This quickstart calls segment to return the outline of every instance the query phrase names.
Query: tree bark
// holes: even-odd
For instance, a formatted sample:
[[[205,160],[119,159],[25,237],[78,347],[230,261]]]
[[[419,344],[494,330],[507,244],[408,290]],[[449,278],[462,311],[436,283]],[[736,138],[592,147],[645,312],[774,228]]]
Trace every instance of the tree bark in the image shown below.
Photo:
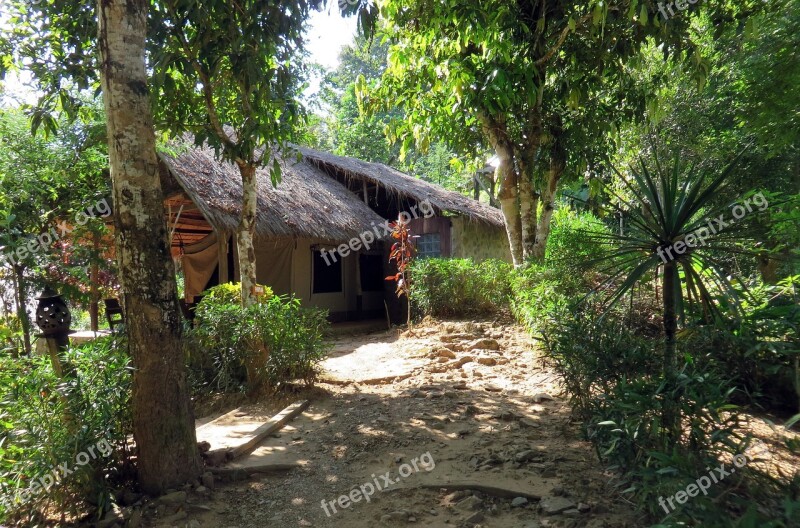
[[[515,165],[513,144],[508,140],[505,124],[502,120],[496,119],[485,113],[480,113],[479,118],[482,124],[483,128],[499,159],[495,179],[499,182],[498,199],[505,221],[506,229],[513,261],[515,267],[523,266],[524,261],[522,239],[522,224],[520,215],[519,194],[519,179],[517,169]]]
[[[551,154],[547,177],[546,186],[541,195],[541,200],[542,210],[540,214],[536,231],[536,239],[532,251],[533,260],[542,261],[546,253],[546,245],[550,234],[552,217],[555,205],[555,199],[558,183],[565,169],[566,163],[566,157],[564,153],[557,144]]]
[[[663,426],[668,439],[676,438],[678,431],[678,418],[676,413],[677,403],[670,399],[670,393],[674,386],[677,368],[676,345],[677,319],[675,290],[677,277],[677,268],[675,262],[670,262],[664,266],[662,282],[663,298],[663,322],[665,335],[664,340],[663,373],[667,388],[664,394],[662,413]]]
[[[90,322],[90,330],[96,333],[99,329],[99,289],[98,285],[99,279],[99,265],[98,260],[100,257],[100,235],[94,232],[92,235],[93,251],[93,259],[90,265],[90,302],[89,306]]]
[[[196,478],[200,471],[194,424],[187,387],[182,346],[181,324],[174,267],[169,250],[155,147],[155,139],[145,65],[146,22],[149,4],[146,0],[98,0],[100,66],[109,142],[109,157],[114,199],[116,245],[130,350],[133,362],[133,426],[137,452],[138,478],[142,490],[151,494],[158,494]]]
[[[28,298],[25,289],[24,268],[18,264],[13,266],[14,271],[13,278],[17,296],[16,300],[17,304],[17,314],[23,333],[23,345],[26,356],[31,356],[32,351],[31,328],[31,321],[27,309]]]
[[[539,196],[534,190],[532,182],[532,175],[525,170],[521,170],[519,181],[519,195],[522,247],[523,259],[526,263],[533,256],[533,252],[537,235],[537,213],[539,200]]]
[[[237,232],[237,240],[241,287],[242,307],[246,308],[255,304],[255,287],[257,283],[256,270],[256,260],[254,244],[254,239],[256,222],[258,189],[256,171],[256,166],[240,161],[238,163],[243,184],[243,193],[242,212]]]

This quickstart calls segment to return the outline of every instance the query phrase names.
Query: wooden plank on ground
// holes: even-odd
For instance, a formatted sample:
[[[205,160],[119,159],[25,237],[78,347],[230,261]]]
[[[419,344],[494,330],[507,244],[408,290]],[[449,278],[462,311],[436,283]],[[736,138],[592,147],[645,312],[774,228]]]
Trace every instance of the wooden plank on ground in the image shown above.
[[[310,401],[304,400],[292,404],[255,429],[244,431],[240,429],[235,431],[235,436],[226,439],[228,445],[222,448],[210,450],[206,455],[206,460],[220,462],[234,460],[250,453],[265,439],[281,429],[289,422],[299,415],[310,405]],[[201,428],[208,434],[213,433],[213,427],[206,427],[212,424],[207,424]],[[202,440],[199,434],[197,440]],[[247,423],[251,420],[244,419]]]

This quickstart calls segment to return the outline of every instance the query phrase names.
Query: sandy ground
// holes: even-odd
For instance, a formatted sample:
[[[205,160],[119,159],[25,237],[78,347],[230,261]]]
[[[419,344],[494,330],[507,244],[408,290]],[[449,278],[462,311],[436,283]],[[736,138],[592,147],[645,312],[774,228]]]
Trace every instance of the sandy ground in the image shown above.
[[[616,476],[603,470],[590,444],[581,439],[579,424],[572,421],[555,373],[541,360],[527,334],[513,324],[497,322],[437,323],[430,321],[416,328],[412,335],[389,332],[337,338],[319,387],[283,397],[283,401],[243,406],[242,419],[267,418],[295,399],[313,398],[312,404],[303,414],[241,461],[244,466],[272,463],[297,463],[300,467],[279,475],[255,476],[247,480],[192,489],[180,504],[153,503],[147,508],[141,526],[239,528],[420,526],[453,528],[624,527],[645,526],[615,488]]]

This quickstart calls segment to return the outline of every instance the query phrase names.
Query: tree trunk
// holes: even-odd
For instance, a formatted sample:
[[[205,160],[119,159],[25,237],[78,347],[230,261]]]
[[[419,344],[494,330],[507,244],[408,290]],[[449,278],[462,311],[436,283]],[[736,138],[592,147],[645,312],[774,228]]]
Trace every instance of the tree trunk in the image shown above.
[[[23,345],[26,356],[31,356],[32,351],[31,328],[31,321],[27,309],[28,300],[25,288],[24,269],[18,265],[13,265],[14,270],[13,279],[16,292],[17,314],[23,333]]]
[[[99,329],[99,289],[98,285],[99,279],[99,265],[98,260],[100,257],[100,236],[97,232],[92,234],[93,250],[94,250],[92,262],[90,266],[90,302],[89,306],[90,322],[90,330],[96,333]]]
[[[243,191],[242,212],[237,233],[238,254],[241,284],[242,307],[246,308],[255,304],[255,287],[257,283],[256,272],[256,259],[254,245],[254,239],[257,209],[257,186],[256,167],[240,161],[238,164],[243,182]]]
[[[114,200],[116,245],[130,350],[133,362],[133,423],[136,446],[139,484],[145,493],[158,494],[196,478],[200,471],[194,423],[187,388],[174,266],[169,250],[155,147],[154,129],[149,97],[145,64],[146,21],[150,4],[145,0],[98,0],[100,67],[109,141],[109,158]]]
[[[536,232],[536,240],[533,248],[532,255],[535,260],[540,261],[544,259],[546,252],[546,245],[549,237],[551,226],[551,221],[554,210],[556,192],[559,181],[565,169],[566,163],[566,155],[556,146],[551,154],[550,163],[548,170],[546,186],[541,196],[542,210]]]
[[[528,262],[534,254],[535,244],[537,237],[537,213],[539,201],[539,195],[533,190],[532,180],[532,176],[529,171],[524,169],[520,171],[519,186],[520,217],[522,234],[522,248],[524,261]]]
[[[484,131],[499,158],[499,164],[496,170],[495,180],[499,182],[498,199],[505,221],[506,229],[513,261],[515,267],[522,266],[524,262],[522,246],[522,227],[519,202],[519,179],[517,169],[514,162],[514,154],[513,147],[508,137],[504,122],[481,111],[478,116]]]
[[[667,388],[664,395],[662,421],[668,439],[676,439],[678,432],[678,420],[676,412],[677,402],[672,401],[670,397],[677,371],[676,346],[677,317],[676,310],[676,293],[677,267],[673,261],[664,266],[662,287],[663,307],[663,320],[665,336],[664,341],[663,374]]]

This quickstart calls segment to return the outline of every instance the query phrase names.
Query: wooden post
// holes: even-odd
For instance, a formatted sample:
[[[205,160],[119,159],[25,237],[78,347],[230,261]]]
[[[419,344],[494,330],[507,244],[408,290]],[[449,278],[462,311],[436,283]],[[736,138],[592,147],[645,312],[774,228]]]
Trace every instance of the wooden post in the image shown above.
[[[230,282],[230,272],[228,264],[228,254],[229,250],[228,237],[227,232],[222,239],[223,234],[218,234],[218,242],[219,252],[218,250],[219,280],[220,284],[224,284]]]

